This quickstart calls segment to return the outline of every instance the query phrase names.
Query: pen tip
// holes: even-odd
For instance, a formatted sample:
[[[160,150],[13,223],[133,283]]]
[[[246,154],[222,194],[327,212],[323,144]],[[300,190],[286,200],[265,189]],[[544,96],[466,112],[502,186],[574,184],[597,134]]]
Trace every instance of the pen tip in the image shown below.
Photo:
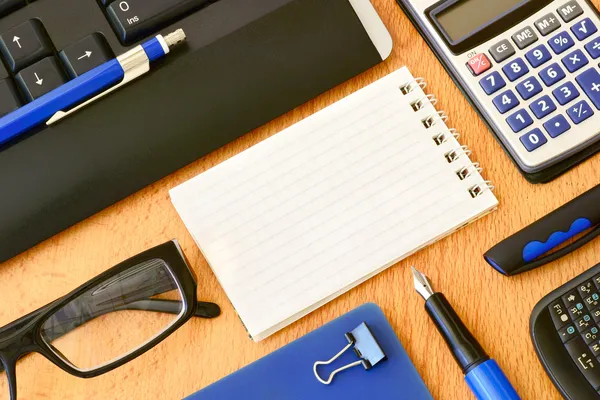
[[[433,290],[429,281],[426,275],[417,270],[414,266],[411,267],[412,271],[413,279],[414,286],[417,292],[426,300],[432,295],[434,294]]]

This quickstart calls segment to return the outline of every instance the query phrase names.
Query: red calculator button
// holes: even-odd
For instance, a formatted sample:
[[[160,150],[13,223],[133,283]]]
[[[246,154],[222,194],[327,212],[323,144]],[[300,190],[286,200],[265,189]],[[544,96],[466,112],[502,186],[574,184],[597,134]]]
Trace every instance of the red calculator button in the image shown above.
[[[467,64],[471,70],[474,75],[477,76],[483,73],[491,68],[491,63],[488,57],[484,53],[480,53],[470,59]]]

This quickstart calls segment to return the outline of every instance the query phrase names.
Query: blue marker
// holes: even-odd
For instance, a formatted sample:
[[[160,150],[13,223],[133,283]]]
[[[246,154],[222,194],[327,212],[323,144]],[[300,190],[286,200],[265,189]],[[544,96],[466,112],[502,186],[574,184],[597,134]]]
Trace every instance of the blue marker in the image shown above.
[[[51,125],[148,72],[150,68],[150,63],[168,54],[171,48],[186,39],[184,31],[180,29],[166,36],[159,35],[148,41],[72,80],[5,116],[0,119],[0,145],[13,139],[39,125],[44,124]]]
[[[465,326],[442,293],[434,292],[428,278],[413,267],[412,269],[415,288],[420,295],[426,300],[425,307],[430,317],[434,322],[438,330],[443,337],[464,374],[466,382],[478,400],[520,400],[519,396],[497,363],[489,357],[478,342]]]

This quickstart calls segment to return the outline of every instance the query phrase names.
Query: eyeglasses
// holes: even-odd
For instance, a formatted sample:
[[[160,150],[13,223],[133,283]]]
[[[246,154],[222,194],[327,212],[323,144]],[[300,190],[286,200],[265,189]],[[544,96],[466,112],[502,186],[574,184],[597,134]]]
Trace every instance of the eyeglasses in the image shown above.
[[[86,283],[65,296],[1,328],[0,333],[0,360],[7,374],[11,400],[17,399],[16,363],[19,358],[32,352],[38,352],[64,371],[82,378],[91,378],[108,372],[132,360],[155,346],[180,327],[192,317],[213,318],[220,314],[220,307],[213,303],[197,302],[196,294],[197,284],[176,241],[172,241],[144,252],[116,266]]]

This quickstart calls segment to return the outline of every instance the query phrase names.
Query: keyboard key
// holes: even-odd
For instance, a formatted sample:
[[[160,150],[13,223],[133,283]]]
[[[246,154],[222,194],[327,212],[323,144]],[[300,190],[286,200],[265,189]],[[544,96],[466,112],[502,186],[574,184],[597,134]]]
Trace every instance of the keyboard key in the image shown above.
[[[571,321],[567,313],[564,305],[561,299],[556,300],[548,306],[549,311],[554,324],[557,330],[567,325]],[[540,131],[537,128],[536,131]]]
[[[553,85],[566,77],[565,73],[558,63],[555,63],[542,70],[539,74],[540,77],[545,84],[548,87]]]
[[[524,100],[527,100],[533,97],[539,93],[543,90],[542,86],[538,79],[532,76],[526,79],[517,85],[516,88],[519,93]]]
[[[584,298],[591,294],[591,293],[595,292],[595,286],[592,280],[588,280],[578,286],[577,289],[582,298]]]
[[[512,35],[512,39],[515,43],[519,49],[523,49],[529,46],[537,41],[538,37],[535,32],[531,27],[527,26],[519,31]]]
[[[515,54],[515,50],[512,44],[506,39],[504,39],[491,47],[489,51],[492,56],[495,60],[495,61],[499,63],[507,59]]]
[[[566,308],[570,311],[571,307],[577,306],[578,305],[582,307],[575,307],[579,310],[583,310],[583,303],[582,299],[577,290],[573,290],[568,293],[562,296],[562,299]],[[576,314],[577,317],[580,314]]]
[[[54,57],[48,57],[31,66],[26,68],[17,74],[16,78],[23,94],[28,101],[34,100],[64,84],[66,80],[59,64]]]
[[[573,324],[566,326],[558,331],[559,335],[560,336],[563,343],[565,343],[575,337],[578,337],[578,333]],[[599,350],[600,352],[600,345],[598,345]]]
[[[528,73],[529,69],[523,59],[519,58],[516,58],[503,67],[502,69],[505,74],[511,82],[516,80]]]
[[[22,7],[23,7],[27,4],[25,0],[4,0],[0,1],[0,17],[3,17]]]
[[[480,80],[480,84],[486,94],[490,95],[496,92],[506,86],[506,82],[500,74],[499,72],[495,71]]]
[[[530,108],[537,119],[541,119],[545,117],[553,112],[557,109],[556,105],[554,103],[548,95],[546,95],[536,100],[531,105],[530,103]]]
[[[586,313],[580,318],[575,321],[575,325],[579,331],[579,332],[583,332],[591,327],[593,323],[589,314]]]
[[[24,68],[44,58],[53,54],[53,47],[46,31],[40,21],[36,19],[32,19],[19,25],[0,36],[0,50],[4,56],[9,68],[15,73]]]
[[[590,350],[582,338],[577,337],[565,344],[565,348],[580,371],[594,388],[600,387],[600,366],[597,361],[592,355]]]
[[[567,50],[575,45],[575,43],[573,39],[569,33],[565,31],[560,33],[552,38],[548,43],[553,50],[556,54],[560,54]]]
[[[584,303],[588,309],[592,310],[600,306],[600,295],[598,292],[594,292],[584,299]]]
[[[575,99],[580,96],[580,92],[578,90],[572,82],[567,82],[559,87],[553,91],[553,95],[560,105],[564,105]]]
[[[596,59],[600,57],[600,37],[598,37],[587,44],[586,43],[585,48],[589,55],[594,59]]]
[[[0,117],[1,117],[17,109],[22,106],[22,102],[16,87],[14,83],[11,79],[5,79],[0,82]]]
[[[596,275],[592,280],[594,283],[597,289],[598,288],[600,291],[600,274],[598,275]]]
[[[532,131],[526,134],[520,138],[521,142],[529,153],[537,149],[548,142],[546,138],[541,131],[542,130],[536,128]],[[569,318],[562,308],[562,314],[557,315],[556,317],[553,315],[554,322],[557,329],[561,328],[565,324],[571,320]],[[555,309],[555,313],[557,312]]]
[[[549,120],[545,123],[543,125],[550,137],[555,138],[568,131],[571,127],[563,115],[557,115]]]
[[[550,52],[546,46],[542,44],[538,46],[532,50],[526,53],[526,57],[530,64],[535,68],[541,66],[552,58],[552,56]]]
[[[545,36],[556,30],[561,26],[560,21],[553,15],[555,14],[550,13],[537,20],[534,24],[540,33]]]
[[[575,320],[581,317],[585,311],[585,306],[584,308],[583,302],[579,296],[580,295],[577,295],[578,299],[577,303],[568,307],[568,312],[571,318],[571,319]]]
[[[571,30],[576,37],[580,41],[584,40],[598,31],[597,27],[593,23],[590,18],[585,18],[585,19],[572,26]]]
[[[75,78],[112,59],[114,55],[102,33],[94,33],[86,37],[62,50],[58,55],[71,78]]]
[[[517,133],[521,131],[527,127],[533,124],[533,119],[525,109],[521,109],[516,112],[507,118],[506,120],[508,124],[515,133]]]
[[[588,103],[584,100],[570,107],[567,111],[567,113],[571,119],[575,124],[579,124],[594,115],[594,112]]]
[[[582,14],[583,14],[583,10],[576,0],[572,0],[567,3],[561,7],[557,11],[559,15],[560,15],[564,22],[569,22],[573,20]]]
[[[562,59],[562,62],[565,66],[569,72],[574,72],[582,68],[590,62],[585,55],[582,50],[577,49]]]
[[[584,341],[588,345],[595,341],[599,339],[600,335],[599,334],[599,330],[597,326],[592,326],[592,327],[583,333],[582,334]]]
[[[596,342],[594,343],[589,344],[589,346],[593,356],[596,357],[600,356],[600,343]],[[564,328],[562,329],[567,329],[565,328]],[[565,343],[564,340],[563,343]]]
[[[493,103],[501,114],[503,114],[511,110],[519,105],[520,103],[518,99],[515,94],[511,90],[507,90],[493,99]]]
[[[163,27],[182,17],[186,14],[196,9],[209,5],[213,0],[125,0],[121,1],[114,1],[107,8],[107,13],[111,22],[124,44],[131,44],[157,31]]]
[[[577,82],[586,94],[591,100],[595,107],[600,110],[600,74],[595,68],[591,68],[576,77]]]
[[[480,53],[470,59],[467,63],[467,65],[473,74],[473,75],[477,76],[490,69],[492,64],[485,54]]]
[[[592,311],[591,313],[592,317],[596,323],[600,322],[600,308],[597,309]]]

